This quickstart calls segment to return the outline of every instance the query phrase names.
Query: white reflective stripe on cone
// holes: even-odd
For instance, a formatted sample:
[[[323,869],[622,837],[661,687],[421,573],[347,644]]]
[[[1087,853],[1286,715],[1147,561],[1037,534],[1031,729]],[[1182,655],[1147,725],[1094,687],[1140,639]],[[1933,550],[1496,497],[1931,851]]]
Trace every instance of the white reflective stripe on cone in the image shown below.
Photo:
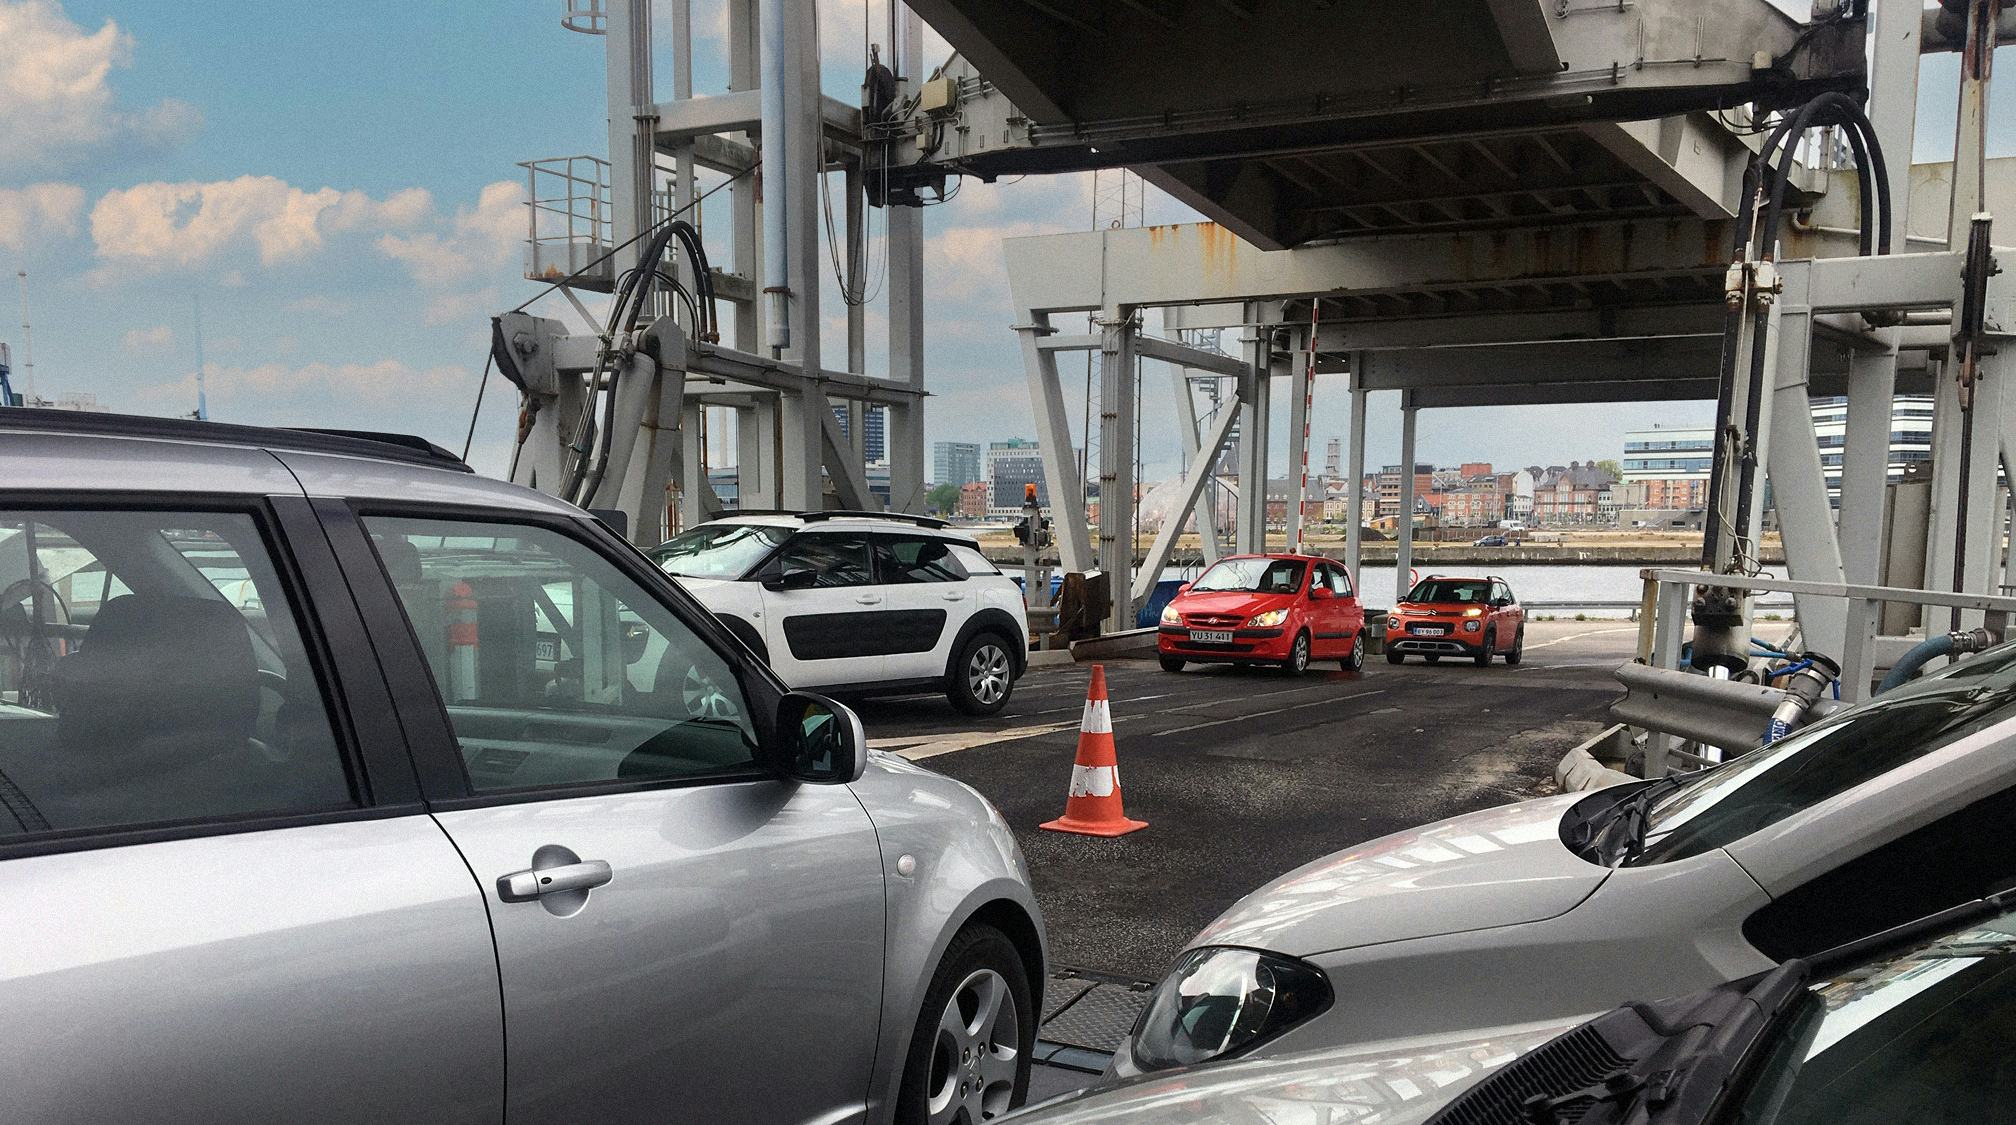
[[[1074,765],[1070,789],[1070,797],[1109,797],[1118,792],[1117,766],[1092,766]]]
[[[1085,704],[1081,725],[1081,732],[1095,734],[1112,734],[1112,726],[1108,701],[1088,699]]]

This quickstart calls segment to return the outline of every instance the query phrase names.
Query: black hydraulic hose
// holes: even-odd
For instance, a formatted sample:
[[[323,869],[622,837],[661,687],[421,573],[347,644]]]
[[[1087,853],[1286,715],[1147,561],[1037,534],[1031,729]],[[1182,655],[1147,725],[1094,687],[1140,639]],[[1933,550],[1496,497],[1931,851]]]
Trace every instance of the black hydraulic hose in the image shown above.
[[[602,431],[594,447],[592,467],[575,478],[565,498],[578,505],[590,503],[606,472],[616,438],[614,427],[618,389],[623,377],[622,367],[608,367],[608,386],[598,391],[591,381],[591,393],[602,394],[603,418]],[[684,225],[676,222],[668,225],[652,238],[637,266],[631,273],[627,304],[617,306],[612,324],[621,323],[625,332],[634,331],[649,301],[660,275],[658,267],[675,232],[673,228]],[[606,366],[606,356],[598,362],[595,383]],[[592,412],[592,398],[586,412]],[[585,453],[579,460],[588,461]]]
[[[1880,161],[1880,145],[1862,108],[1844,94],[1836,92],[1819,97],[1799,108],[1785,136],[1776,179],[1771,183],[1769,202],[1761,229],[1765,258],[1776,261],[1776,237],[1800,137],[1813,126],[1845,125],[1857,157],[1858,179],[1863,192],[1859,226],[1860,243],[1865,256],[1880,247],[1887,254],[1892,220],[1889,212],[1887,177],[1875,177],[1875,167]],[[1748,443],[1742,458],[1738,489],[1736,523],[1740,534],[1749,527],[1758,466],[1755,451],[1767,378],[1765,368],[1769,334],[1768,319],[1760,318],[1753,332],[1745,426]]]

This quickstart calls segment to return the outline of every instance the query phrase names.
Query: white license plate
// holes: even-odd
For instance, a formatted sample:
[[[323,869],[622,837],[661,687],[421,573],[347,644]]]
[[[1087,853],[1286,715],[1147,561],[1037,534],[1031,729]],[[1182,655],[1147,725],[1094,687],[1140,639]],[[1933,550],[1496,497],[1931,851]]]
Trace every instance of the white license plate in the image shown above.
[[[1232,630],[1197,630],[1193,629],[1189,633],[1189,639],[1196,643],[1231,643],[1234,639]]]
[[[541,639],[535,641],[535,660],[549,662],[556,661],[558,657],[558,641]]]
[[[1444,627],[1438,626],[1419,626],[1414,629],[1415,635],[1426,636],[1441,636],[1446,635],[1447,631]]]

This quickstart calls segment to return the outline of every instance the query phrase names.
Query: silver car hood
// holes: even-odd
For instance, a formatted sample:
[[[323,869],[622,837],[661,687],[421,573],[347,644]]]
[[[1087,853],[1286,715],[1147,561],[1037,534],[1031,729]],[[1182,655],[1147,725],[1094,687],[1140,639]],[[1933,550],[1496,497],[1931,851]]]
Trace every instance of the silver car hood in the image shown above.
[[[1490,1029],[1363,1044],[1279,1057],[1222,1063],[1146,1076],[1124,1083],[1054,1098],[1012,1119],[1030,1125],[1082,1125],[1173,1121],[1242,1125],[1418,1125],[1498,1068],[1583,1021],[1580,1017]]]
[[[1591,894],[1611,872],[1572,854],[1558,837],[1562,813],[1589,794],[1573,793],[1488,809],[1378,839],[1306,864],[1247,895],[1193,938],[1192,946],[1236,944],[1304,957],[1326,951],[1543,920],[1567,912]]]

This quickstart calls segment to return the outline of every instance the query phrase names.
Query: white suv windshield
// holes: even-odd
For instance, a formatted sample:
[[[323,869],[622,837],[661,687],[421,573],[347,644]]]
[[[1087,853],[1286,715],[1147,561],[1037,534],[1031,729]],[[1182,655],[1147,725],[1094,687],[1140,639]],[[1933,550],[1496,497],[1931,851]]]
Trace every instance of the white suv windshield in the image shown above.
[[[659,547],[653,554],[660,566],[674,576],[738,580],[792,534],[790,528],[774,525],[713,523],[697,527],[682,533]]]

